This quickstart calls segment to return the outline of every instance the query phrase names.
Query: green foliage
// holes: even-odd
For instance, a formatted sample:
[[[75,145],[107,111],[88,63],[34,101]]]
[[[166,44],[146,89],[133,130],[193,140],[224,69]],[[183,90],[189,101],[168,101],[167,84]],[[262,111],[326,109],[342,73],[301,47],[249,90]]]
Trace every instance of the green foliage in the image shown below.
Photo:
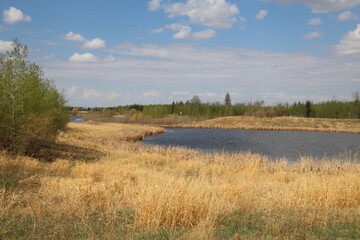
[[[45,141],[54,140],[59,130],[65,127],[68,119],[67,113],[65,107],[65,100],[61,93],[58,92],[53,82],[44,78],[41,68],[37,65],[26,60],[28,52],[27,47],[22,45],[17,39],[12,42],[13,50],[4,54],[0,54],[0,147],[16,153],[23,153],[29,150],[33,144],[39,141]]]

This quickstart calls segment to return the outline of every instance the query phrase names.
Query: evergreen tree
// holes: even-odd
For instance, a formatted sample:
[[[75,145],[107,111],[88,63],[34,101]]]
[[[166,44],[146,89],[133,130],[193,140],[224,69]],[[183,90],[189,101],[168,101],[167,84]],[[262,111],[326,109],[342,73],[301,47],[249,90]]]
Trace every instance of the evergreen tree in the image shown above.
[[[310,101],[306,101],[305,105],[306,113],[305,111],[305,115],[308,119],[310,116],[312,111],[311,106],[311,102]]]
[[[226,106],[231,106],[231,97],[229,93],[226,93],[224,103]]]

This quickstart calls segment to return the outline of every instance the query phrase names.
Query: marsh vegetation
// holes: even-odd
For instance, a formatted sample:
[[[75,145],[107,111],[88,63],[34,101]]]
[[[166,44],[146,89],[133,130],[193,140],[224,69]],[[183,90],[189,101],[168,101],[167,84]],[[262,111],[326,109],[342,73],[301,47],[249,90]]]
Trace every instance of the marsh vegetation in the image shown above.
[[[192,150],[180,148],[145,147],[136,142],[148,135],[162,133],[163,129],[154,127],[116,124],[88,124],[70,123],[67,131],[59,135],[56,147],[45,149],[42,156],[48,156],[47,161],[26,157],[14,157],[4,152],[0,153],[0,218],[0,234],[3,239],[185,239],[354,239],[360,238],[360,164],[358,154],[346,154],[319,161],[305,157],[290,165],[286,160],[270,161],[267,157],[251,153],[229,154],[205,154]]]

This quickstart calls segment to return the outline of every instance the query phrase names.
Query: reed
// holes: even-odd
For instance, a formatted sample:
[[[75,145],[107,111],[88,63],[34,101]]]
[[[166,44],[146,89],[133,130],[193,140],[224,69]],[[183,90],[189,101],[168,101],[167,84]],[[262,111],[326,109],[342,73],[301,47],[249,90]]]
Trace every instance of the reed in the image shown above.
[[[0,214],[1,218],[0,235],[4,239],[182,239],[305,239],[360,238],[360,165],[358,153],[349,153],[322,160],[303,157],[298,162],[290,164],[284,159],[270,161],[267,157],[251,153],[229,154],[224,153],[206,154],[189,149],[179,148],[145,147],[136,141],[147,135],[161,133],[163,129],[154,127],[116,124],[99,124],[95,125],[70,123],[67,132],[62,133],[59,137],[58,143],[99,152],[96,161],[87,161],[86,150],[82,159],[65,154],[51,162],[44,162],[33,158],[12,156],[5,153],[0,153]]]

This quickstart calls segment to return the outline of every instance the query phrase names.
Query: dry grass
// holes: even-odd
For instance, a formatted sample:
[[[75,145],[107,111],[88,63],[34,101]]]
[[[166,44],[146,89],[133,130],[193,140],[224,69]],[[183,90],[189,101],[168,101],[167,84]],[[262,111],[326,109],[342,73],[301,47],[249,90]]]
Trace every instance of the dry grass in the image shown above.
[[[0,227],[0,235],[5,239],[150,239],[288,239],[332,239],[337,236],[360,238],[360,171],[359,154],[345,154],[337,158],[318,161],[308,158],[302,158],[298,163],[290,164],[285,159],[272,162],[263,156],[248,153],[236,154],[204,154],[196,151],[178,148],[145,147],[135,141],[149,134],[155,134],[164,131],[160,128],[129,125],[111,124],[94,125],[69,123],[69,131],[60,135],[59,142],[76,148],[87,149],[102,153],[95,162],[87,162],[77,158],[59,158],[52,162],[41,162],[33,158],[15,157],[0,153],[0,216],[2,220]]]
[[[311,118],[289,117],[283,117],[265,118],[246,116],[232,116],[230,117],[223,117],[192,123],[194,124],[181,124],[175,127],[213,128],[238,129],[267,130],[277,130],[300,131],[310,131],[333,132],[345,132],[360,133],[360,119],[331,119]]]

